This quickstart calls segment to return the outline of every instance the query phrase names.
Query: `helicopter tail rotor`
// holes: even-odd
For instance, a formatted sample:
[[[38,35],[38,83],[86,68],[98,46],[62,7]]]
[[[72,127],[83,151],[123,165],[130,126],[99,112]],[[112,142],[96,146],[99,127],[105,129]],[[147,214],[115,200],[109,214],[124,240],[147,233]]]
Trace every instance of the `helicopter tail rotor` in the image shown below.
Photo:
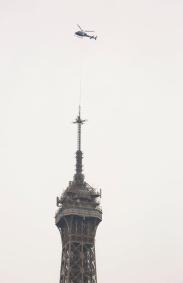
[[[91,36],[90,39],[95,39],[96,41],[97,37],[98,36]]]

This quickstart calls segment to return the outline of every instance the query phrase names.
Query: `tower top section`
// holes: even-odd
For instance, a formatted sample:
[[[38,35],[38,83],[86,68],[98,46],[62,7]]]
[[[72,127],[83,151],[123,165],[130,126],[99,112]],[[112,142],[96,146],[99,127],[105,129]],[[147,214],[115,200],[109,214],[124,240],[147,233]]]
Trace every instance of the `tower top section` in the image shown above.
[[[81,118],[81,110],[79,106],[79,112],[76,120],[72,123],[77,124],[77,139],[76,162],[76,170],[72,181],[70,181],[68,187],[65,189],[60,198],[57,196],[57,206],[60,208],[56,214],[56,223],[58,226],[63,217],[70,215],[76,215],[80,217],[96,218],[98,222],[102,220],[102,211],[101,211],[99,198],[101,197],[101,190],[99,191],[92,187],[84,180],[84,176],[82,170],[82,162],[83,154],[81,150],[81,127],[86,121]]]
[[[77,143],[76,160],[76,172],[74,176],[74,181],[78,184],[83,184],[84,180],[84,176],[82,172],[82,164],[83,154],[81,150],[81,126],[87,121],[81,119],[81,108],[79,105],[79,113],[76,119],[76,120],[72,123],[77,124],[78,129],[77,138]]]

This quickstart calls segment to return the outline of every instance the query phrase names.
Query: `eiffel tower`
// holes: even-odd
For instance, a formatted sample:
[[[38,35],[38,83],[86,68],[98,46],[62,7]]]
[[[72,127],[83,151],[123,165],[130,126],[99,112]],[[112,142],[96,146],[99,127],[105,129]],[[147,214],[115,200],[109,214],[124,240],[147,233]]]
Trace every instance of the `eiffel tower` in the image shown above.
[[[76,163],[76,171],[73,178],[73,181],[70,181],[68,186],[60,197],[57,197],[57,205],[59,208],[55,217],[55,222],[60,232],[62,243],[62,251],[60,277],[60,283],[96,283],[97,281],[96,263],[95,252],[95,237],[98,224],[102,221],[102,211],[100,207],[99,198],[101,197],[101,193],[87,183],[85,182],[82,170],[82,164],[83,154],[81,150],[81,128],[85,121],[81,119],[80,108],[79,109],[79,113],[74,123],[77,124],[78,136],[77,140]]]

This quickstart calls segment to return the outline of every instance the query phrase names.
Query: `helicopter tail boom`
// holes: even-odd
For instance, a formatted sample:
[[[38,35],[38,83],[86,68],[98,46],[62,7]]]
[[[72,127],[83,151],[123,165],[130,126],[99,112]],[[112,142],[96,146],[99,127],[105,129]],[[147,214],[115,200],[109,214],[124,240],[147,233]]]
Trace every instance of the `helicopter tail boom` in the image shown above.
[[[97,37],[98,36],[90,36],[90,39],[95,39],[96,41]]]

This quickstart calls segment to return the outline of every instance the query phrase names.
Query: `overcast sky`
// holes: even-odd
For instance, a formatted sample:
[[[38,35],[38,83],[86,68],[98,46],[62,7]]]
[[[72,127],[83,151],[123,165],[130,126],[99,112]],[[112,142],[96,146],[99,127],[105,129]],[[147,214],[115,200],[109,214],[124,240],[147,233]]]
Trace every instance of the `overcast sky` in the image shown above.
[[[96,244],[98,283],[183,283],[183,228],[182,224],[183,210],[183,135],[182,131],[183,113],[183,87],[182,83],[183,67],[183,2],[179,0],[127,0],[88,1],[54,0],[0,0],[0,172],[0,213],[1,217],[0,242],[0,282],[5,283],[58,283],[61,257],[61,243],[59,233],[54,223],[54,216],[56,209],[55,198],[61,194],[74,175],[76,141],[76,127],[71,123],[77,115],[80,92],[80,77],[82,77],[82,117],[89,120],[83,128],[82,139],[82,146],[84,153],[84,173],[89,184],[102,189],[103,220],[97,231]],[[95,29],[98,40],[80,40],[74,36],[77,22],[86,29]],[[82,76],[80,71],[82,63]]]

